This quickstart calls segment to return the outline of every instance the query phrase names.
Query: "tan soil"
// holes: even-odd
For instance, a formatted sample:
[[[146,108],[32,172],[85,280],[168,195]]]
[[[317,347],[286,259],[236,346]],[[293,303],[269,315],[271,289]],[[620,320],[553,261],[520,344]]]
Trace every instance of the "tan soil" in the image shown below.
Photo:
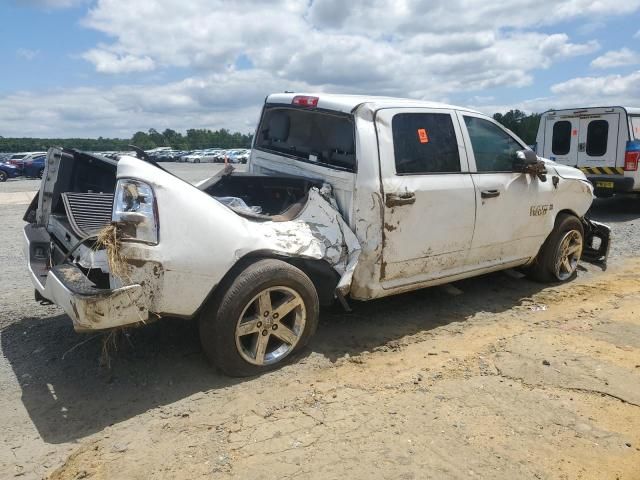
[[[631,259],[602,274],[592,267],[571,284],[546,289],[499,274],[457,284],[466,293],[455,297],[434,289],[357,307],[354,315],[325,314],[318,339],[301,360],[274,373],[242,381],[228,381],[149,409],[90,435],[62,466],[52,473],[51,479],[242,478],[267,479],[275,478],[424,479],[472,478],[609,479],[632,480],[640,478],[640,259]],[[510,304],[501,296],[506,288],[515,288]],[[497,291],[501,305],[492,304],[492,292]],[[388,322],[393,322],[396,335],[390,335]],[[337,342],[343,349],[331,350]],[[487,309],[477,307],[484,301]]]

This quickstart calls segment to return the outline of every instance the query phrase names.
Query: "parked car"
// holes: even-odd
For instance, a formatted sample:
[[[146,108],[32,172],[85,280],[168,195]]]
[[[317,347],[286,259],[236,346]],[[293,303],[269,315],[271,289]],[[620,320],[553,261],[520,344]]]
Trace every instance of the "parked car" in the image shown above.
[[[579,109],[551,110],[542,114],[537,135],[536,153],[559,163],[576,167],[582,170],[595,188],[595,196],[609,197],[617,193],[640,192],[640,108],[618,107],[588,107]]]
[[[22,171],[22,175],[26,177],[35,178],[42,178],[44,170],[46,159],[46,154],[30,157],[23,161]]]
[[[14,178],[20,176],[21,172],[19,168],[14,165],[6,163],[0,163],[0,182],[4,182],[10,178]]]
[[[62,306],[79,332],[145,324],[161,316],[199,318],[202,347],[213,363],[230,376],[254,375],[276,367],[305,346],[317,328],[320,306],[338,301],[346,307],[349,299],[366,301],[509,268],[523,267],[533,279],[556,283],[570,281],[576,274],[579,259],[606,261],[610,229],[586,218],[594,190],[580,170],[538,158],[520,139],[487,116],[465,108],[412,100],[357,96],[276,94],[267,97],[258,125],[247,173],[234,173],[231,166],[195,187],[138,158],[124,157],[117,163],[72,150],[50,150],[39,196],[26,213],[25,239],[31,276],[38,296]],[[95,243],[98,232],[119,242]]]
[[[47,152],[24,152],[18,153],[12,155],[6,162],[15,166],[22,171],[23,164],[38,156],[46,155]]]

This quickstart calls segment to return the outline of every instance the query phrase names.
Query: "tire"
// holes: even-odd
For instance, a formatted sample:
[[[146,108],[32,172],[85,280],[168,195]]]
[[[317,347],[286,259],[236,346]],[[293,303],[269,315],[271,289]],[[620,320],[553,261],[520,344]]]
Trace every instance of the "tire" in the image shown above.
[[[37,178],[38,178],[42,179],[44,172],[44,168],[42,168],[38,170],[38,173]]]
[[[250,264],[235,277],[222,283],[202,311],[199,322],[201,343],[208,358],[216,367],[229,376],[242,377],[257,375],[279,367],[303,349],[317,329],[319,313],[319,302],[317,292],[312,282],[304,272],[288,263],[274,259],[266,259]]]
[[[528,276],[537,281],[548,283],[563,283],[571,280],[576,277],[578,264],[584,245],[584,231],[581,221],[574,215],[561,213],[556,219],[553,230],[542,246],[533,264],[527,271]]]
[[[0,170],[0,183],[6,181],[8,176],[7,176],[6,172]]]

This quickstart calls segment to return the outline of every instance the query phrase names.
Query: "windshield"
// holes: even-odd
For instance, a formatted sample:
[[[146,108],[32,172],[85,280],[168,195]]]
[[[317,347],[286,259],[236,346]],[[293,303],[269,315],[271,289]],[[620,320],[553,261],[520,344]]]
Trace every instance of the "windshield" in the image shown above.
[[[332,112],[277,106],[266,106],[256,137],[256,147],[261,150],[273,152],[307,162],[320,164],[342,170],[355,171],[356,167],[354,123],[351,115]]]
[[[640,140],[640,116],[631,116],[631,118],[632,130],[631,135],[634,140]]]

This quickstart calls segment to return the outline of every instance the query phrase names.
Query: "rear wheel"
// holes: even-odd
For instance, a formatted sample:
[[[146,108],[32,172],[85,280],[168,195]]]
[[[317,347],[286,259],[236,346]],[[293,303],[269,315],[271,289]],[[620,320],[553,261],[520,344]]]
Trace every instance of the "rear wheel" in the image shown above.
[[[38,178],[42,179],[44,172],[44,168],[42,168],[38,170]]]
[[[4,182],[6,181],[8,176],[7,176],[6,172],[0,170],[0,182]]]
[[[541,248],[535,261],[528,271],[529,276],[536,280],[543,282],[566,282],[575,277],[579,261],[582,254],[584,243],[584,233],[581,221],[573,215],[567,214],[559,214],[556,220],[554,229]]]
[[[255,375],[276,368],[305,346],[317,327],[319,312],[319,303],[317,293],[311,280],[298,268],[279,260],[267,259],[252,263],[226,285],[220,285],[224,290],[213,298],[205,308],[200,319],[200,336],[204,351],[212,362],[225,373],[231,376],[246,376]]]

